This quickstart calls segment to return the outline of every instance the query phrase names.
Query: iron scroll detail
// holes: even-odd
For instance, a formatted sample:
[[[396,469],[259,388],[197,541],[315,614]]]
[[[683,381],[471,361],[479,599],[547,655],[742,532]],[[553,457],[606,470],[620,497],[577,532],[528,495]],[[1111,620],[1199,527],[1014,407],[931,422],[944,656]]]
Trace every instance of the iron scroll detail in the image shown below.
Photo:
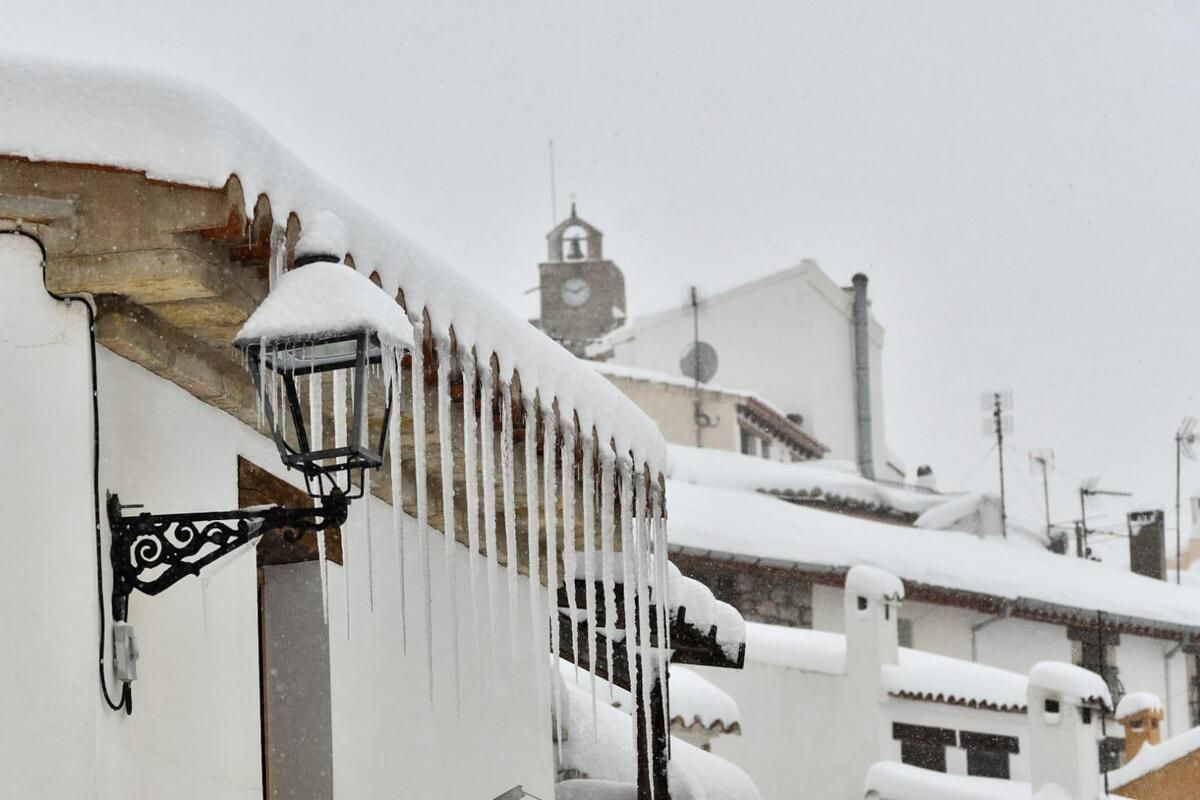
[[[117,495],[110,493],[106,501],[111,534],[110,558],[113,572],[112,605],[113,620],[127,620],[129,595],[135,590],[155,596],[189,575],[198,575],[203,568],[267,533],[284,529],[289,540],[297,540],[304,534],[342,526],[348,517],[349,498],[339,493],[327,495],[316,508],[292,508],[273,506],[229,511],[155,515],[144,512],[126,516],[123,510],[137,506],[122,506]]]

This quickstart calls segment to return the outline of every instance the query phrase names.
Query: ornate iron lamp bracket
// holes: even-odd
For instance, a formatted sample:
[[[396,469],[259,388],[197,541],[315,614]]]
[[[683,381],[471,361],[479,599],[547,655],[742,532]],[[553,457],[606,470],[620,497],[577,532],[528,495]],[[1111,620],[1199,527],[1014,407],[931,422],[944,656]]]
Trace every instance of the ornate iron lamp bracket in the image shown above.
[[[314,508],[292,508],[273,506],[226,511],[155,515],[144,513],[126,516],[123,509],[141,506],[122,506],[117,495],[109,493],[107,507],[112,540],[110,557],[113,571],[112,610],[114,620],[126,620],[128,611],[128,597],[135,590],[155,596],[185,577],[199,574],[201,569],[268,532],[283,530],[289,540],[296,541],[304,534],[342,526],[348,517],[349,498],[337,493],[322,498],[322,505]]]

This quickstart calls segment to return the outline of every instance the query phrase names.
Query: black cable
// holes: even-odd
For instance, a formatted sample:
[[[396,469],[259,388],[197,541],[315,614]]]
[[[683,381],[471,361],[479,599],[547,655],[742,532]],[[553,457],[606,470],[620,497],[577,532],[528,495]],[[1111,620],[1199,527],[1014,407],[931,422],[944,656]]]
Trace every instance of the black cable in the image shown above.
[[[34,242],[40,250],[43,285],[47,294],[57,301],[69,304],[79,300],[87,310],[90,351],[90,369],[93,428],[93,517],[96,549],[97,591],[99,614],[98,670],[103,697],[110,709],[118,711],[124,708],[128,714],[132,714],[132,702],[130,686],[124,683],[119,701],[113,702],[107,682],[105,667],[105,645],[107,630],[106,612],[103,586],[102,535],[100,509],[100,421],[98,401],[98,378],[95,321],[95,310],[91,302],[83,296],[60,295],[50,290],[46,279],[47,257],[46,249],[37,237],[21,229],[0,230],[0,234],[22,236]]]

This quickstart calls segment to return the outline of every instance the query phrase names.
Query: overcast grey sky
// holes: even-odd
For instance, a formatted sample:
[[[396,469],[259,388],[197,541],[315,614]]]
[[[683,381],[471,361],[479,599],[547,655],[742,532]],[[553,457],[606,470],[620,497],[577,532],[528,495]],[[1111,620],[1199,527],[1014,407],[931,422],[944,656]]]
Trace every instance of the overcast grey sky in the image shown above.
[[[871,275],[875,313],[888,330],[885,358],[887,421],[893,448],[911,465],[932,462],[944,488],[994,488],[995,463],[980,432],[979,394],[986,388],[1011,388],[1016,398],[1015,448],[1054,447],[1061,467],[1053,477],[1055,519],[1077,515],[1074,487],[1090,474],[1164,504],[1173,496],[1173,431],[1183,414],[1200,414],[1200,358],[1193,345],[1200,285],[1198,223],[1200,30],[1195,0],[942,2],[508,2],[502,3],[298,2],[43,2],[5,8],[0,47],[140,65],[204,82],[250,111],[315,166],[525,315],[550,221],[546,140],[557,142],[560,211],[574,192],[582,213],[605,231],[608,253],[625,270],[633,314],[677,302],[686,283],[718,288],[814,257],[838,282],[861,270]],[[1013,453],[1010,494],[1018,518],[1041,519],[1040,492],[1020,453]],[[1200,486],[1200,464],[1185,472],[1185,491]]]

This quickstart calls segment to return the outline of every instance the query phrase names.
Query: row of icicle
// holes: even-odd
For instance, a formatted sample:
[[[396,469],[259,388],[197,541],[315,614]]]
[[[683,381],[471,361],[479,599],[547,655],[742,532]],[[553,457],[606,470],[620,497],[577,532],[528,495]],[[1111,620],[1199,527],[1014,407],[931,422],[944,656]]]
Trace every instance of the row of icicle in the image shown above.
[[[534,653],[545,648],[538,631],[549,629],[550,659],[535,658],[539,704],[549,709],[555,722],[555,740],[561,748],[562,693],[558,674],[560,625],[558,558],[561,545],[568,623],[575,627],[581,611],[586,621],[587,664],[604,666],[612,676],[617,614],[617,584],[633,577],[633,591],[621,592],[627,634],[634,619],[628,664],[635,681],[635,654],[642,654],[648,679],[641,682],[640,713],[649,714],[652,682],[665,673],[669,640],[667,588],[666,526],[661,492],[646,468],[578,426],[573,413],[563,419],[553,406],[526,394],[519,399],[524,425],[525,524],[528,568],[528,597]],[[457,598],[455,507],[465,499],[465,515],[476,662],[481,664],[479,634],[486,624],[495,643],[501,562],[497,525],[496,468],[499,461],[509,641],[518,642],[518,518],[514,445],[517,434],[511,378],[494,374],[490,359],[480,364],[469,354],[453,357],[449,343],[440,340],[436,347],[436,420],[427,419],[425,380],[425,349],[383,346],[381,364],[372,368],[390,396],[387,467],[391,475],[392,526],[395,543],[401,646],[407,654],[409,610],[406,606],[406,527],[414,523],[403,511],[403,468],[408,457],[416,479],[416,531],[425,530],[430,514],[426,436],[415,434],[410,453],[402,445],[402,417],[410,420],[413,432],[438,431],[446,597]],[[428,693],[433,702],[434,671],[432,631],[433,598],[428,537],[417,535]],[[324,381],[320,374],[297,377],[297,393],[307,392],[307,434],[314,450],[326,443]],[[332,372],[332,446],[345,447],[349,433],[347,414],[354,407],[352,370]],[[287,395],[280,376],[266,370],[257,399],[260,426],[267,409],[288,439]],[[457,702],[461,695],[458,603],[449,602],[452,678]],[[370,608],[374,607],[374,550],[366,502],[362,500]],[[454,431],[450,387],[457,361],[463,387],[461,431]],[[328,568],[323,534],[317,538],[323,609],[328,622]],[[461,436],[463,474],[467,476],[465,498],[456,497],[453,441]],[[576,529],[577,502],[582,512],[582,576],[577,575],[576,535],[558,535]],[[582,577],[587,588],[600,584],[603,608],[597,608],[596,591],[588,588],[584,609],[577,608],[575,581]],[[343,537],[348,637],[350,629],[350,552]],[[481,603],[477,576],[484,560],[488,597]],[[651,587],[660,587],[653,598],[654,626],[665,635],[651,643]],[[594,668],[590,675],[594,732],[598,695]],[[542,574],[540,537],[545,536],[545,586],[536,578]],[[650,753],[650,721],[643,718],[645,753]],[[508,672],[515,681],[518,667],[515,645]],[[538,469],[538,421],[543,432],[543,455]],[[664,685],[661,714],[670,720]],[[499,407],[500,431],[495,430],[492,408]],[[580,497],[576,497],[577,451],[583,455],[578,464]],[[580,666],[580,648],[572,647],[576,671]],[[597,634],[603,634],[604,653],[597,652]],[[602,610],[607,630],[600,630],[597,616]],[[407,371],[402,363],[406,352],[412,356]],[[494,671],[501,667],[493,644]],[[369,424],[358,432],[365,443]]]

